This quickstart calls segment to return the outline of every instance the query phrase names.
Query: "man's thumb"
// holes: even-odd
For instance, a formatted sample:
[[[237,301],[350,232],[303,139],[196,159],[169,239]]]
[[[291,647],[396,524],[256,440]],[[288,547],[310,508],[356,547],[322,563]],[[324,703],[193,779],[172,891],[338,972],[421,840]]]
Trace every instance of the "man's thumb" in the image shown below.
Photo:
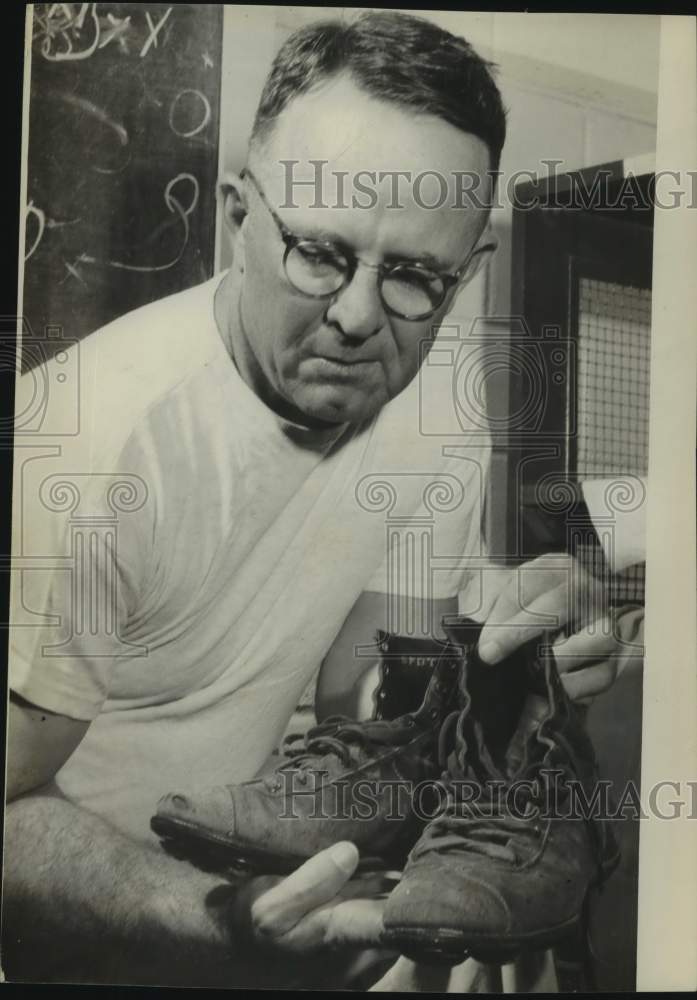
[[[274,937],[286,933],[306,914],[333,899],[353,874],[359,861],[359,850],[350,842],[342,841],[322,851],[307,861],[299,868],[267,892],[260,895],[254,902],[252,909],[252,919],[255,929],[264,936]]]

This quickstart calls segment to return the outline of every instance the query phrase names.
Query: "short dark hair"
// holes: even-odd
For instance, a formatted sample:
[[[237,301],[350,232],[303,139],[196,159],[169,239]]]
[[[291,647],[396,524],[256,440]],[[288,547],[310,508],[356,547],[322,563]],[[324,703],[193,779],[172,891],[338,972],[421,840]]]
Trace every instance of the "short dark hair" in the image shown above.
[[[276,56],[263,90],[253,126],[252,141],[265,139],[276,119],[291,100],[341,72],[349,73],[359,87],[372,96],[423,113],[435,115],[456,127],[481,139],[489,148],[492,172],[498,170],[506,129],[506,115],[498,88],[491,73],[494,64],[482,59],[468,42],[424,19],[395,12],[370,12],[347,24],[337,20],[315,22],[297,31],[287,39]]]

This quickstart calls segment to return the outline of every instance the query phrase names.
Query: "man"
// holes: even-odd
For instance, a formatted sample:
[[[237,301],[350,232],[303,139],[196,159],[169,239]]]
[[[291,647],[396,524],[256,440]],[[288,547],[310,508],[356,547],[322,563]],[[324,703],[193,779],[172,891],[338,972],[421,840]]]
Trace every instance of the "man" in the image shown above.
[[[245,175],[224,177],[225,217],[234,238],[234,265],[225,276],[119,319],[84,342],[81,355],[81,433],[57,456],[22,464],[17,477],[15,530],[58,565],[22,574],[13,587],[10,731],[5,871],[5,972],[11,978],[54,978],[136,982],[264,984],[272,972],[281,984],[309,974],[303,955],[380,944],[381,902],[350,879],[359,858],[351,844],[337,844],[284,880],[257,878],[233,886],[162,853],[147,827],[154,803],[169,788],[246,780],[262,767],[321,661],[317,714],[346,709],[366,662],[353,651],[373,644],[395,590],[411,611],[433,622],[456,609],[463,571],[441,573],[431,588],[397,587],[386,557],[384,509],[374,498],[381,488],[408,517],[423,511],[433,516],[435,548],[461,562],[481,557],[480,504],[486,474],[487,446],[478,438],[464,455],[444,459],[439,442],[418,434],[418,369],[456,295],[486,258],[488,212],[472,202],[452,210],[464,172],[489,186],[506,133],[503,107],[488,69],[466,43],[419,19],[383,13],[360,18],[353,26],[315,25],[298,33],[280,51],[261,98]],[[492,663],[542,628],[529,622],[541,611],[562,625],[568,616],[569,560],[555,558],[529,567],[522,613],[517,579],[506,584],[491,609],[479,650]],[[575,666],[611,656],[615,639],[577,633],[567,662]],[[364,172],[376,178],[375,198],[340,198],[339,184]],[[587,667],[575,694],[590,695],[612,683],[612,669]],[[424,475],[454,488],[457,504],[427,507]],[[394,208],[394,170],[431,177],[420,192],[405,184]],[[66,558],[87,552],[86,570],[66,571]],[[316,161],[324,162],[326,187],[317,199]],[[116,510],[119,534],[100,531]],[[405,556],[411,539],[404,530],[399,551]],[[19,387],[18,413],[30,384]]]

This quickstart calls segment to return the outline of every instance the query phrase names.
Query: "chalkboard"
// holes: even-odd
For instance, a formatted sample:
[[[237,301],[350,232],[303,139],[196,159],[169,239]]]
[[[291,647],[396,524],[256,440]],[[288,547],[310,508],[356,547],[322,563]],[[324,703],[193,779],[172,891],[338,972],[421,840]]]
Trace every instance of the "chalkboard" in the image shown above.
[[[219,5],[163,4],[52,3],[33,6],[23,313],[26,333],[38,337],[79,339],[133,308],[203,281],[213,274],[223,11]]]

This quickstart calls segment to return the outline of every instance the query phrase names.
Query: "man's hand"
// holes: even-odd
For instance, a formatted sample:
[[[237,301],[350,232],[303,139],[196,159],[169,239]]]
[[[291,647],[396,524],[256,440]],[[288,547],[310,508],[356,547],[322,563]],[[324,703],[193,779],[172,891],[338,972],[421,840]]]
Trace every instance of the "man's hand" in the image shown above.
[[[296,954],[305,954],[324,949],[371,947],[379,944],[383,928],[382,916],[385,899],[371,898],[381,894],[385,887],[384,877],[380,875],[350,881],[360,858],[357,848],[349,842],[340,842],[320,852],[287,877],[265,876],[254,878],[236,892],[235,921],[259,945]]]
[[[628,658],[628,651],[616,618],[607,608],[607,598],[603,585],[584,570],[572,556],[550,553],[507,572],[505,584],[489,602],[489,611],[479,640],[479,654],[484,661],[493,664],[499,662],[524,643],[547,632],[559,632],[567,626],[576,630],[572,635],[560,637],[554,644],[555,658],[565,686],[570,696],[575,699],[591,697],[608,689],[616,678],[620,664]]]
[[[554,643],[553,649],[557,666],[567,693],[575,701],[593,698],[609,689],[622,671],[630,665],[640,666],[643,661],[643,608],[631,607],[621,612],[607,615],[567,637],[562,637]]]

